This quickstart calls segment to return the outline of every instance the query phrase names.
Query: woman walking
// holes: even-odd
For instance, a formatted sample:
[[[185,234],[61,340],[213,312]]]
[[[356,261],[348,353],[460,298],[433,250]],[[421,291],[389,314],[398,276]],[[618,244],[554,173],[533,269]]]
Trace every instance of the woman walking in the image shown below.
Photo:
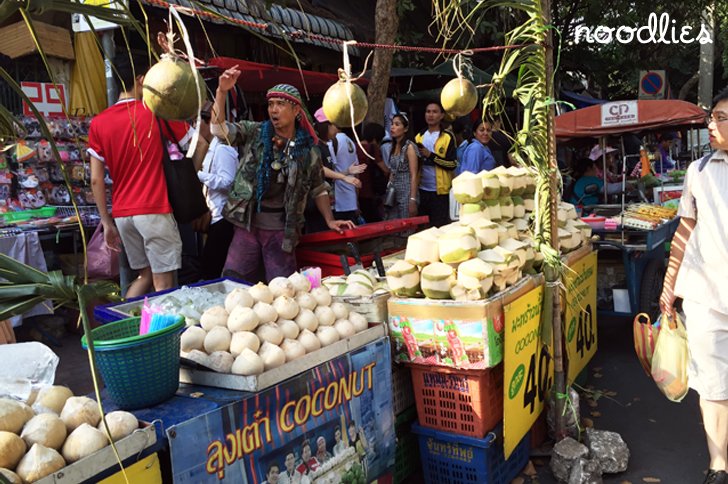
[[[417,216],[418,162],[417,148],[414,143],[406,137],[409,125],[409,121],[405,115],[400,113],[393,116],[392,125],[390,131],[393,140],[391,150],[385,162],[390,170],[390,183],[394,188],[394,200],[385,200],[385,218],[389,220]]]

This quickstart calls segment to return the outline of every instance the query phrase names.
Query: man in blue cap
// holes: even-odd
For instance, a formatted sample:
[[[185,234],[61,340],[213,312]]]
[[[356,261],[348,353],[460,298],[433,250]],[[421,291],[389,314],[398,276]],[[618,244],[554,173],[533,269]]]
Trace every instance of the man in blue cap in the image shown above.
[[[340,231],[355,227],[350,221],[336,221],[331,211],[328,193],[329,185],[325,182],[318,141],[299,93],[295,87],[285,84],[276,85],[267,92],[269,120],[264,122],[241,121],[236,123],[224,122],[226,94],[235,84],[241,72],[235,65],[220,76],[212,117],[212,133],[231,145],[241,147],[242,158],[223,212],[224,217],[235,225],[235,231],[222,274],[253,282],[259,280],[258,272],[262,261],[267,281],[280,276],[288,276],[297,270],[295,250],[304,222],[304,211],[308,197],[312,197],[330,229]]]

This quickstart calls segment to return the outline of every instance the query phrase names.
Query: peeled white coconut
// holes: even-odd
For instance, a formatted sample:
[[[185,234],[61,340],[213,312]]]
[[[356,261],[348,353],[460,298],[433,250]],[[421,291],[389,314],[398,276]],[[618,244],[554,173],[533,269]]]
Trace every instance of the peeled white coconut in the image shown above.
[[[278,317],[285,319],[293,319],[298,314],[299,310],[299,305],[292,297],[281,295],[276,298],[273,303],[273,308],[276,310]]]
[[[257,302],[263,302],[269,304],[273,302],[274,298],[273,294],[268,286],[262,283],[258,283],[250,288],[248,291],[252,298]]]
[[[497,174],[484,170],[477,174],[481,180],[483,187],[483,200],[494,200],[499,198],[500,192],[500,183]]]
[[[264,371],[264,364],[262,358],[255,352],[248,348],[246,348],[236,357],[230,371],[234,374],[246,376],[258,375]]]
[[[415,297],[420,291],[420,274],[417,266],[403,260],[397,260],[386,272],[387,285],[392,293],[397,296],[404,297]]]
[[[332,326],[320,326],[316,332],[316,335],[320,341],[323,348],[336,342],[340,339],[340,335],[338,331]]]
[[[246,288],[236,288],[228,294],[225,299],[224,305],[225,309],[230,314],[236,306],[252,307],[255,301]]]
[[[327,278],[322,281],[323,286],[326,288],[331,296],[336,295],[341,295],[346,287],[346,278],[336,276]]]
[[[97,402],[85,396],[71,397],[66,401],[60,416],[66,426],[68,431],[71,432],[84,423],[86,423],[94,427],[97,425],[101,418]]]
[[[215,351],[210,354],[208,358],[208,362],[207,366],[214,371],[221,373],[231,373],[231,369],[235,358],[232,354],[227,351]]]
[[[437,240],[438,230],[429,229],[415,234],[408,237],[405,253],[405,260],[414,265],[421,266],[440,261]]]
[[[40,444],[46,447],[58,450],[60,449],[67,436],[67,430],[65,425],[58,415],[51,413],[43,413],[35,416],[27,422],[22,431],[21,436],[29,448],[36,443]]]
[[[321,348],[321,343],[317,336],[312,332],[306,329],[302,330],[297,339],[304,347],[308,353],[315,351]]]
[[[500,166],[490,171],[497,174],[500,185],[500,197],[510,196],[511,192],[513,188],[513,176],[509,173],[505,167]]]
[[[6,431],[0,431],[0,467],[10,469],[14,469],[23,456],[26,450],[26,444],[24,440],[14,433]]]
[[[229,330],[233,332],[242,331],[251,331],[255,329],[260,322],[260,318],[256,312],[252,308],[240,305],[235,307],[234,307],[227,320],[227,326]]]
[[[276,323],[266,323],[259,326],[256,330],[256,334],[261,341],[262,342],[267,342],[275,345],[279,345],[282,341],[284,339],[284,335]]]
[[[362,315],[356,312],[352,311],[349,314],[348,319],[354,327],[357,333],[366,330],[368,327],[368,322],[366,318]]]
[[[454,197],[459,203],[463,204],[478,203],[483,197],[483,184],[480,176],[471,172],[465,171],[452,180],[452,188]]]
[[[360,269],[353,272],[348,276],[346,280],[347,284],[359,281],[368,285],[373,286],[377,284],[376,278],[367,271],[362,269]]]
[[[109,442],[106,436],[94,426],[84,423],[72,431],[66,440],[62,448],[62,453],[63,457],[68,463],[72,463],[90,455],[106,446]]]
[[[319,306],[314,310],[314,314],[316,317],[320,326],[330,326],[334,324],[336,317],[331,307],[327,306]]]
[[[0,431],[7,431],[15,433],[19,433],[25,424],[33,415],[33,411],[26,405],[18,401],[7,398],[2,398],[0,401]]]
[[[130,435],[139,427],[139,423],[136,417],[132,413],[119,410],[108,413],[105,418],[112,440],[115,442],[124,438]],[[98,426],[98,429],[105,434],[106,430],[102,419]]]
[[[493,282],[493,267],[478,257],[459,264],[457,271],[457,283],[467,290],[471,290],[475,289],[479,291],[480,295],[480,299],[485,298],[492,286]]]
[[[499,201],[502,219],[511,220],[514,216],[514,205],[512,199],[509,197],[500,197]]]
[[[294,321],[285,319],[279,319],[276,323],[283,334],[285,338],[295,339],[300,332],[300,328]]]
[[[246,348],[252,351],[257,352],[260,346],[260,340],[255,333],[247,331],[239,331],[232,334],[230,346],[230,353],[236,357],[242,353]]]
[[[456,281],[454,270],[450,265],[443,263],[436,263],[426,266],[421,273],[421,288],[426,297],[434,299],[446,299],[450,298],[450,290]]]
[[[473,228],[460,226],[445,233],[440,235],[438,239],[438,248],[440,256],[442,262],[449,263],[459,263],[475,257],[480,248],[480,244],[476,237]]]
[[[0,468],[0,476],[4,477],[10,484],[23,484],[23,482],[19,476],[14,472],[8,469]]]
[[[253,307],[253,309],[258,316],[261,325],[262,324],[270,322],[274,322],[278,317],[277,311],[275,309],[272,305],[264,302],[258,301]]]
[[[311,295],[315,298],[317,306],[329,306],[332,301],[331,295],[328,290],[324,287],[319,287],[312,290]],[[311,307],[306,309],[312,309]]]
[[[483,297],[480,290],[478,288],[472,289],[467,289],[463,286],[458,283],[452,287],[450,291],[450,295],[453,300],[460,301],[474,301],[481,300]]]
[[[295,297],[296,290],[293,285],[288,278],[284,277],[277,277],[273,279],[267,284],[275,299],[280,296]]]
[[[226,327],[218,326],[210,330],[205,337],[203,344],[204,350],[209,354],[210,354],[216,351],[227,351],[229,350],[232,337],[230,330]]]
[[[311,284],[309,280],[306,276],[299,272],[295,272],[288,277],[288,279],[294,288],[297,293],[305,293],[309,292],[311,288]]]
[[[535,200],[532,196],[528,196],[523,199],[524,203],[524,207],[527,213],[528,212],[533,212],[535,209]]]
[[[228,313],[223,306],[214,306],[204,311],[200,319],[200,324],[204,330],[209,331],[214,327],[219,326],[226,326],[228,317]]]
[[[287,339],[282,342],[280,346],[284,353],[286,358],[286,362],[292,361],[306,354],[306,350],[302,343],[295,339]]]
[[[334,314],[336,319],[347,319],[349,312],[348,306],[343,303],[339,302],[334,302],[330,307]]]
[[[258,353],[263,362],[265,371],[278,367],[286,363],[285,352],[278,346],[264,341]]]
[[[566,209],[559,207],[557,211],[557,219],[559,227],[564,228],[568,219]]]
[[[487,205],[480,203],[469,203],[461,205],[459,212],[459,223],[462,225],[468,225],[479,219],[486,218],[487,213],[483,212]]]
[[[347,284],[345,289],[341,295],[346,296],[367,297],[373,295],[373,288],[372,286],[360,281],[358,281],[348,284]]]
[[[513,166],[506,169],[507,172],[512,175],[513,179],[512,191],[511,195],[521,195],[525,190],[527,181],[526,178],[527,172],[524,168]]]
[[[345,319],[340,319],[335,322],[334,325],[335,330],[339,333],[340,338],[343,339],[352,336],[356,334],[356,330],[353,324],[349,320]]]
[[[314,310],[318,304],[315,298],[311,293],[305,292],[299,292],[296,297],[295,300],[299,307],[299,308],[303,308],[311,310]],[[326,295],[330,297],[330,296],[327,291]]]
[[[563,228],[559,228],[558,230],[559,244],[562,250],[569,251],[575,249],[578,244],[575,244],[574,238],[572,232]]]
[[[567,220],[566,224],[565,229],[571,232],[575,230],[580,231],[581,235],[581,240],[586,240],[590,238],[592,234],[592,229],[590,225],[579,220]]]
[[[64,458],[54,449],[35,443],[20,461],[17,466],[16,471],[17,475],[25,482],[35,482],[60,470],[66,466]]]
[[[519,196],[512,196],[511,198],[513,202],[513,212],[514,218],[520,219],[520,218],[524,217],[526,212],[525,209],[523,198]]]
[[[507,269],[510,270],[519,269],[522,267],[521,260],[515,252],[504,247],[499,245],[492,250],[502,255],[507,261]]]
[[[485,203],[487,208],[488,216],[487,218],[495,222],[500,221],[502,217],[501,208],[500,204],[499,199],[490,199],[485,201]]]
[[[205,367],[209,367],[209,355],[203,351],[199,350],[193,350],[184,355],[187,359]]]
[[[33,404],[33,410],[37,413],[42,413],[48,411],[50,411],[58,415],[60,414],[67,399],[73,396],[72,390],[64,386],[57,386],[44,387],[40,390]],[[0,424],[0,431],[2,428],[2,424]],[[0,416],[0,421],[3,419]],[[0,409],[0,415],[2,412]]]
[[[517,256],[519,260],[519,268],[523,268],[526,263],[526,250],[527,244],[521,241],[509,238],[498,244],[503,248],[508,250]]]
[[[529,223],[526,219],[522,218],[514,218],[511,222],[514,226],[520,237],[521,233],[525,233],[529,231],[530,229]]]
[[[578,219],[578,216],[575,205],[564,201],[559,202],[559,208],[565,210],[566,220],[573,220]]]
[[[202,328],[198,326],[190,326],[181,334],[181,351],[188,352],[195,349],[199,350],[203,348],[205,339],[207,332]]]
[[[509,270],[509,265],[513,262],[514,258],[517,265],[518,259],[514,256],[507,257],[504,254],[494,249],[487,249],[478,253],[478,258],[488,263],[493,269],[495,277]]]
[[[315,315],[313,311],[306,309],[302,309],[294,320],[301,330],[306,329],[310,331],[314,331],[319,327],[319,322]]]
[[[498,225],[495,223],[487,219],[480,219],[469,225],[473,229],[482,249],[492,248],[496,246],[498,242]]]

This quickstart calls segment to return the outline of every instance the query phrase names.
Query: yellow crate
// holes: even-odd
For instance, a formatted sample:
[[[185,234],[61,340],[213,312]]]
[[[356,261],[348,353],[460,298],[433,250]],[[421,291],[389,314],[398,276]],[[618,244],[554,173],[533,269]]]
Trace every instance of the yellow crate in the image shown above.
[[[158,454],[154,453],[125,469],[128,482],[136,484],[162,484],[162,479]],[[123,473],[120,471],[115,474],[99,482],[99,484],[126,484]]]

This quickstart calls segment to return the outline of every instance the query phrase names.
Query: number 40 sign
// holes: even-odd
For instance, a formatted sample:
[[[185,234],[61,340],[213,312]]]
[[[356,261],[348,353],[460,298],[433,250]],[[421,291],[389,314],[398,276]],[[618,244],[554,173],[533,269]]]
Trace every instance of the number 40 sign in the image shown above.
[[[596,295],[597,289],[597,252],[591,252],[590,254],[579,259],[566,269],[564,273],[565,299],[565,308],[564,315],[566,344],[568,359],[568,382],[572,382],[583,369],[597,351]]]
[[[553,382],[552,342],[542,342],[540,320],[543,301],[543,286],[539,286],[504,307],[505,324],[504,359],[504,451],[507,459],[541,413]]]

